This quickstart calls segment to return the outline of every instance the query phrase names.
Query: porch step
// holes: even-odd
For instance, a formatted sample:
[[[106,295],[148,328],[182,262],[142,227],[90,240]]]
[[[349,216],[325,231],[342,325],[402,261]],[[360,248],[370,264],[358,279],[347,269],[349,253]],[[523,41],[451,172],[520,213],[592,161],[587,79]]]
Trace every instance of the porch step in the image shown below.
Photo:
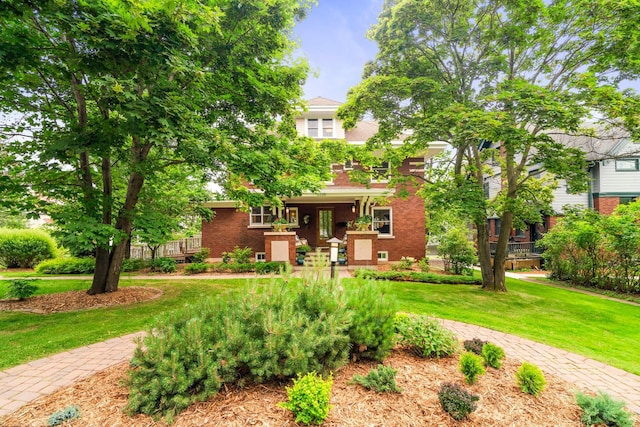
[[[310,267],[324,267],[329,266],[330,262],[329,261],[329,252],[328,248],[317,248],[315,252],[307,252],[304,261],[304,265]]]

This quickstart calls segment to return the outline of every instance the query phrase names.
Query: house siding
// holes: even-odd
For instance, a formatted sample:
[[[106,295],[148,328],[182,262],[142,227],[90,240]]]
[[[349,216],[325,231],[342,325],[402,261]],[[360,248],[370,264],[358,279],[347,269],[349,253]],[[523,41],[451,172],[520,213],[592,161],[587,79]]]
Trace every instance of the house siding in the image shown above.
[[[561,180],[558,184],[558,188],[554,192],[554,198],[552,202],[552,207],[554,212],[559,213],[563,213],[564,211],[563,207],[566,205],[581,205],[585,207],[589,206],[589,195],[587,192],[574,194],[568,193],[567,189],[567,185],[565,180]]]
[[[615,168],[615,160],[608,160],[600,163],[599,174],[599,185],[596,192],[599,193],[640,193],[640,171],[617,171]]]

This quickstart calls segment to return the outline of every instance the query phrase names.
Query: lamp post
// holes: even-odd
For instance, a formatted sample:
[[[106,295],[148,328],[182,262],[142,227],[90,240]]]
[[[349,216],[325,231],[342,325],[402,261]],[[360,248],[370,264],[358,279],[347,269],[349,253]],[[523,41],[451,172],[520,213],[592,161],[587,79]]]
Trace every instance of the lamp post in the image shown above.
[[[333,237],[326,242],[330,244],[330,252],[331,274],[331,279],[335,279],[335,266],[338,259],[338,250],[339,246],[342,242],[341,240],[335,237]]]

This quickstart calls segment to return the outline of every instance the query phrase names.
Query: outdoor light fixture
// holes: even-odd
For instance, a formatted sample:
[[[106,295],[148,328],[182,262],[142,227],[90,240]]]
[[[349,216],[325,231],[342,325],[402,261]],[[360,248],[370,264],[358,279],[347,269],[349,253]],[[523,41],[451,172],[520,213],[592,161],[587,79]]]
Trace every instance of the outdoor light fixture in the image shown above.
[[[356,207],[355,203],[354,203],[351,208],[352,213],[355,213],[356,211]]]
[[[338,252],[339,246],[342,242],[341,240],[335,237],[333,237],[326,242],[330,244],[330,251],[331,273],[331,279],[335,278],[335,266],[338,259]]]

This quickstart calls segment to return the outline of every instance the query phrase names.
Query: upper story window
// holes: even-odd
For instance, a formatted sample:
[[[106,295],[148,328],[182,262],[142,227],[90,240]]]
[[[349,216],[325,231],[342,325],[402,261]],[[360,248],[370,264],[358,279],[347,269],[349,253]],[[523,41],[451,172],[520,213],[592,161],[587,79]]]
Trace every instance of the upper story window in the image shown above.
[[[272,220],[276,217],[271,207],[267,206],[260,207],[252,207],[250,213],[250,226],[267,226],[271,225]]]
[[[639,161],[640,159],[617,159],[615,162],[615,170],[618,171],[636,171],[640,170],[639,167]]]
[[[380,183],[381,182],[387,182],[389,178],[390,172],[389,167],[389,163],[385,161],[378,166],[372,167],[372,174],[371,181]]]
[[[309,137],[320,138],[330,138],[334,136],[334,119],[307,119],[307,134]]]
[[[346,160],[343,165],[343,170],[353,170],[353,161],[351,160]]]
[[[392,236],[392,212],[391,208],[385,207],[374,207],[372,211],[373,223],[373,230],[378,231],[380,235]]]

